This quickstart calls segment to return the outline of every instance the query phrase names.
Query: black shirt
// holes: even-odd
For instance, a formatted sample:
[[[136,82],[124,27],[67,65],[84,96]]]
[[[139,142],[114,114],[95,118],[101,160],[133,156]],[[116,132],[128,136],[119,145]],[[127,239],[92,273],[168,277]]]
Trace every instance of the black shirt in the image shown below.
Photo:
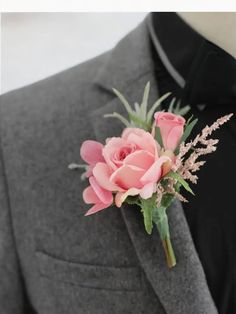
[[[160,94],[171,91],[176,98],[181,99],[183,105],[189,104],[191,108],[191,113],[199,119],[192,136],[197,135],[206,124],[211,124],[220,116],[233,112],[234,118],[213,135],[220,140],[216,152],[203,158],[207,162],[198,174],[199,178],[197,185],[192,186],[196,196],[185,195],[190,202],[183,205],[194,243],[205,272],[210,291],[220,314],[231,314],[236,313],[236,120],[236,60],[222,49],[207,40],[196,32],[175,13],[152,13],[149,26],[153,49],[153,56],[155,63],[158,86]],[[167,101],[163,106],[167,106]]]

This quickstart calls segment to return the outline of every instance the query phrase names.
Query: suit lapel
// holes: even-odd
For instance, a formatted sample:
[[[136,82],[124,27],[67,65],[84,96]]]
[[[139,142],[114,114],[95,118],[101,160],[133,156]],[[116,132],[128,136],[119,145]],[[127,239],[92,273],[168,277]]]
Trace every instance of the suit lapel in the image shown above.
[[[207,285],[205,275],[194,246],[181,204],[176,201],[168,210],[168,214],[170,221],[171,236],[177,259],[177,266],[170,270],[167,268],[162,246],[158,235],[156,231],[150,236],[145,233],[142,216],[139,209],[135,206],[124,205],[121,210],[122,215],[125,221],[129,235],[134,246],[141,265],[149,281],[167,313],[181,314],[200,313],[215,314],[217,312]],[[128,37],[123,40],[111,54],[110,60],[100,72],[96,80],[99,85],[108,90],[113,86],[120,90],[127,98],[132,103],[141,99],[141,95],[144,87],[147,81],[151,82],[152,89],[151,94],[151,104],[157,98],[158,93],[154,76],[151,58],[146,24],[144,23]],[[111,101],[91,114],[94,130],[97,140],[103,141],[108,137],[115,136],[119,136],[123,127],[121,123],[113,119],[104,119],[102,115],[116,111],[120,113],[124,113],[122,106],[116,97],[111,100]],[[139,47],[132,45],[138,42],[140,46]],[[132,64],[129,56],[132,55]]]

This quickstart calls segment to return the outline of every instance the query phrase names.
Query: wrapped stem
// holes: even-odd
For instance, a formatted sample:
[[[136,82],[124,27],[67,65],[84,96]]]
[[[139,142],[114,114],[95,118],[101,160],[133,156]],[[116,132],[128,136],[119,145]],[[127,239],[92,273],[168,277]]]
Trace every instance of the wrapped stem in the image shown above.
[[[162,240],[163,247],[165,252],[167,264],[169,268],[171,268],[175,266],[176,264],[176,260],[173,248],[171,242],[170,237],[166,237],[166,238]]]
[[[168,267],[171,268],[176,265],[176,260],[173,248],[171,243],[170,236],[168,218],[166,212],[167,206],[168,208],[173,198],[172,194],[168,199],[165,199],[164,206],[156,207],[156,195],[152,195],[154,196],[146,200],[142,199],[138,205],[141,207],[141,211],[143,215],[145,228],[147,233],[150,234],[152,233],[153,223],[155,223],[157,227],[163,246],[165,253]]]
[[[157,227],[162,242],[166,257],[168,267],[171,268],[175,266],[176,264],[176,260],[174,252],[170,238],[169,226],[168,219],[166,212],[166,207],[160,206],[162,207],[155,208],[153,212],[153,220],[155,223]]]

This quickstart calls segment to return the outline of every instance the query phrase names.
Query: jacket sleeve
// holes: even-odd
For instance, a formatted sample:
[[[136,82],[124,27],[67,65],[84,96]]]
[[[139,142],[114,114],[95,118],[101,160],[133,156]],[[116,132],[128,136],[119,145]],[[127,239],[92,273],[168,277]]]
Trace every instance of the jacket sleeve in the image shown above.
[[[14,240],[12,224],[11,223],[11,219],[9,202],[7,190],[7,186],[6,177],[4,171],[4,167],[1,148],[0,146],[0,314],[23,314],[23,291],[21,281],[21,279]]]

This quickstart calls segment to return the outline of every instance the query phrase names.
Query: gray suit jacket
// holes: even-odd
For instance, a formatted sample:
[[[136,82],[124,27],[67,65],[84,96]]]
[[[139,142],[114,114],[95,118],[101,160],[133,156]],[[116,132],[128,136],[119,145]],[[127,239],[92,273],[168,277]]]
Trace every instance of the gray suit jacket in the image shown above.
[[[145,21],[127,36],[112,50],[92,60],[32,85],[1,96],[1,150],[0,185],[0,314],[36,313],[43,314],[142,314],[216,314],[217,312],[208,288],[202,267],[194,247],[186,221],[180,204],[175,203],[169,210],[172,239],[177,258],[177,266],[171,270],[167,269],[162,247],[156,231],[151,237],[145,233],[142,218],[136,207],[110,208],[90,217],[83,217],[87,209],[82,199],[82,191],[87,184],[81,181],[79,173],[68,171],[68,163],[80,161],[79,153],[81,143],[86,139],[103,140],[107,137],[119,134],[122,126],[114,120],[105,120],[102,116],[115,110],[121,111],[121,106],[110,90],[113,86],[123,92],[131,102],[139,100],[146,82],[150,80],[152,88],[151,97],[152,102],[158,95],[158,84],[154,77],[149,35]]]

